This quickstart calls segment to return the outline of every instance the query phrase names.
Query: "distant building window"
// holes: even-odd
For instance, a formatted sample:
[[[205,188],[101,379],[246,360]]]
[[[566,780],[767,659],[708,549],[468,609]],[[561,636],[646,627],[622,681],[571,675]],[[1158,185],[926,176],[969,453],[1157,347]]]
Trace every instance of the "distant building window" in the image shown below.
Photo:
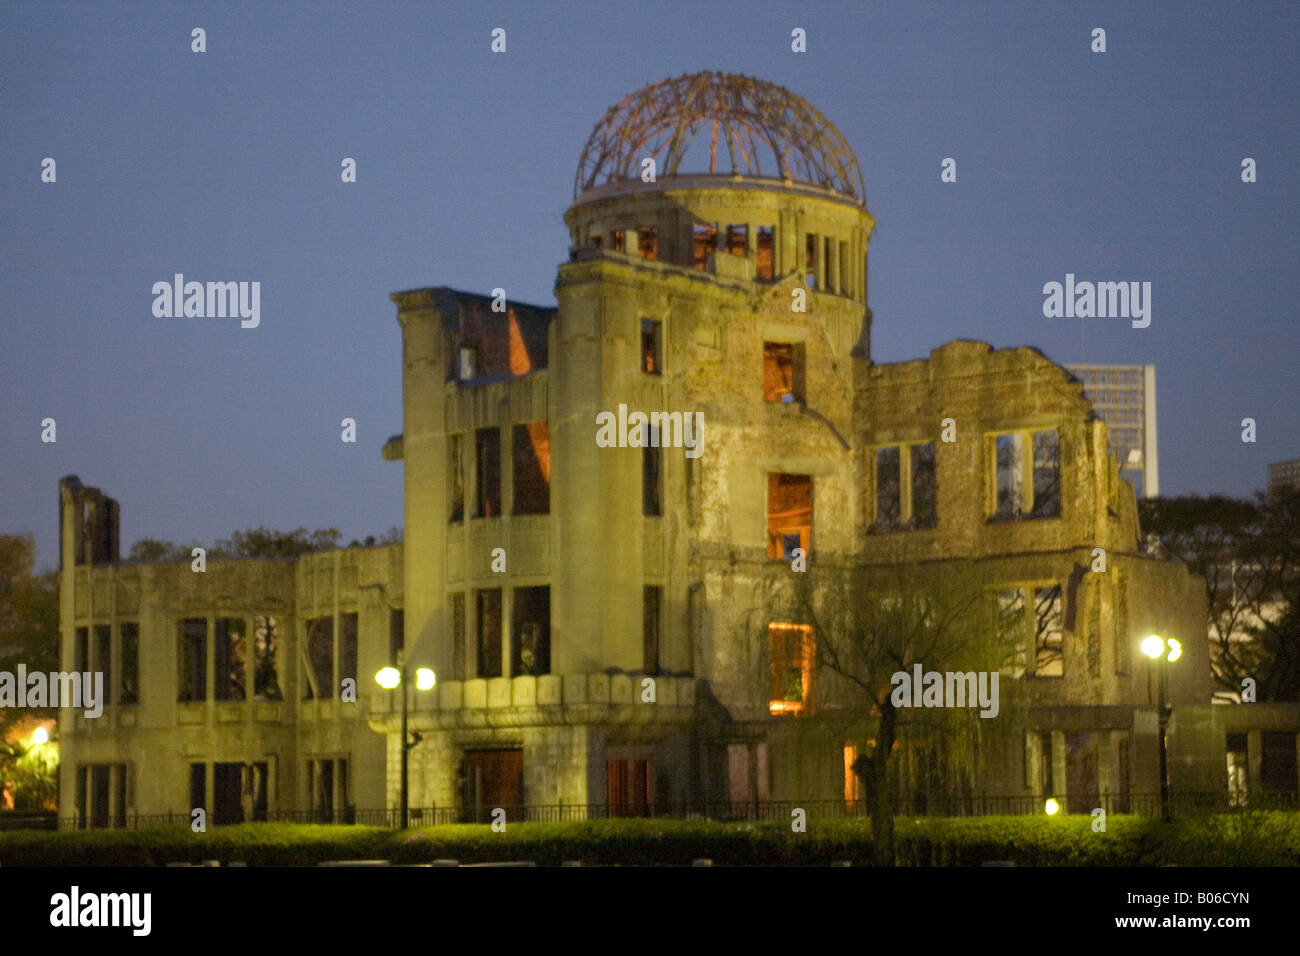
[[[118,703],[125,705],[139,704],[139,630],[137,622],[124,622],[119,625],[121,648],[121,668]]]
[[[221,701],[241,701],[245,699],[245,621],[241,618],[216,618],[215,625],[214,665],[214,698]]]
[[[926,443],[879,448],[876,452],[876,519],[872,531],[879,532],[935,528],[937,521],[937,497],[934,443]]]
[[[773,280],[775,271],[774,254],[774,226],[759,226],[757,232],[756,263],[756,278],[767,281]]]
[[[710,258],[716,249],[718,230],[717,223],[702,224],[698,223],[693,225],[693,265],[695,269],[705,272],[710,271]]]
[[[619,252],[626,252],[626,231],[622,229],[612,231],[612,250]]]
[[[993,494],[990,511],[995,520],[1057,517],[1061,513],[1059,432],[1050,430],[1002,433],[990,436],[994,472],[991,486]]]
[[[258,615],[253,617],[255,662],[254,693],[255,699],[265,701],[280,701],[284,697],[278,680],[279,619],[269,615]]]
[[[500,588],[475,591],[476,607],[476,678],[493,678],[502,676],[502,594]]]
[[[192,618],[181,621],[179,637],[180,648],[179,659],[180,669],[178,702],[202,702],[206,700],[206,635],[207,623],[205,618]]]
[[[657,259],[657,231],[655,227],[642,227],[637,230],[638,244],[638,254],[643,258],[651,260]]]
[[[726,249],[729,254],[737,256],[747,256],[749,251],[748,224],[733,224],[726,227]]]
[[[550,466],[551,462],[549,436],[549,427],[547,421],[513,425],[513,463],[514,497],[512,515],[549,514]]]
[[[806,715],[811,708],[813,672],[815,661],[815,639],[813,629],[809,624],[769,623],[770,699],[769,709],[772,714]]]
[[[813,493],[811,476],[774,473],[768,473],[767,526],[767,556],[790,561],[795,548],[802,548],[805,556],[811,555],[811,534],[813,519]]]
[[[643,586],[643,674],[658,675],[660,663],[662,589],[658,586]]]
[[[476,430],[476,473],[475,477],[476,495],[476,510],[475,517],[480,518],[501,516],[500,434],[498,428],[485,428]]]
[[[792,403],[804,401],[804,347],[802,343],[765,342],[763,344],[764,400],[769,403]]]
[[[550,673],[550,590],[548,586],[518,587],[513,590],[512,612],[514,637],[514,645],[512,658],[512,676],[538,676]]]
[[[456,433],[449,436],[448,480],[447,484],[450,498],[449,513],[449,522],[462,521],[464,516],[464,435]]]
[[[306,625],[306,642],[308,670],[308,678],[304,687],[304,699],[311,699],[315,698],[328,699],[334,696],[333,661],[333,617],[327,616],[307,620]]]
[[[662,374],[662,321],[643,318],[641,322],[641,334],[640,361],[641,371],[648,374]]]

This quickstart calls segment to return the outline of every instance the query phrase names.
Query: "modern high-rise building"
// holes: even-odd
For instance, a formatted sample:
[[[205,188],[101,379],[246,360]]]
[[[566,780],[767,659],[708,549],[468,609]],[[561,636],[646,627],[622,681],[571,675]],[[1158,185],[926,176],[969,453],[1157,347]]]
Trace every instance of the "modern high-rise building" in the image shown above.
[[[1066,368],[1084,384],[1085,393],[1098,416],[1108,426],[1108,445],[1120,466],[1121,473],[1130,478],[1140,480],[1142,497],[1158,497],[1159,491],[1158,450],[1156,419],[1155,366],[1150,364],[1135,366],[1070,365]]]
[[[382,450],[404,470],[405,543],[274,561],[136,564],[117,561],[115,505],[71,478],[62,482],[64,667],[107,670],[114,696],[100,719],[64,712],[62,803],[95,826],[203,805],[219,821],[297,810],[325,813],[398,805],[402,746],[399,693],[377,687],[373,675],[399,655],[438,674],[433,691],[410,690],[410,805],[473,820],[500,806],[517,816],[563,807],[575,813],[746,812],[784,800],[814,806],[857,800],[852,758],[874,745],[876,713],[824,665],[833,638],[816,612],[795,612],[797,589],[836,568],[873,587],[917,572],[977,565],[988,584],[986,611],[1007,651],[1000,716],[985,722],[984,761],[960,792],[1032,801],[1052,794],[1074,811],[1156,789],[1157,716],[1138,640],[1153,632],[1180,640],[1184,655],[1170,670],[1172,774],[1178,788],[1226,792],[1225,741],[1212,716],[1203,581],[1141,551],[1134,489],[1121,478],[1106,425],[1076,377],[1035,350],[955,340],[916,360],[880,365],[870,358],[869,245],[874,226],[856,157],[831,123],[798,95],[753,78],[703,72],[651,85],[619,101],[596,126],[580,156],[553,308],[434,287],[394,293],[402,344],[403,429]],[[910,740],[900,762],[903,788],[927,787],[926,740]]]

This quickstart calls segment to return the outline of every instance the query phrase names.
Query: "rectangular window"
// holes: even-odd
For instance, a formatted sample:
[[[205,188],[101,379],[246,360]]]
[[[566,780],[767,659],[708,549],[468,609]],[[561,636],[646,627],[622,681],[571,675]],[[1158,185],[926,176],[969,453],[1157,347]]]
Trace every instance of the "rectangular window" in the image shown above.
[[[550,601],[549,586],[518,587],[513,590],[512,615],[512,628],[514,635],[512,661],[512,676],[544,675],[550,672]]]
[[[600,234],[593,234],[590,238],[590,244],[595,248],[600,250],[603,246],[603,236]]]
[[[1023,510],[1022,495],[1022,436],[1018,434],[1004,434],[996,437],[996,498],[995,517],[1004,518],[1019,518]]]
[[[476,590],[476,678],[493,678],[502,676],[502,610],[500,589]]]
[[[1055,517],[1060,515],[1060,454],[1058,434],[1056,430],[1033,432],[1033,492],[1032,513],[1033,517]]]
[[[1062,590],[1059,585],[1034,588],[1035,629],[1035,652],[1034,675],[1041,677],[1059,677],[1063,675],[1063,635]]]
[[[1228,784],[1229,806],[1235,807],[1247,805],[1248,787],[1248,735],[1244,733],[1227,733],[1226,738],[1226,749]]]
[[[659,662],[661,635],[661,611],[662,589],[658,586],[644,586],[643,591],[643,673],[656,676],[659,671]]]
[[[815,234],[807,233],[805,239],[805,257],[804,268],[806,285],[812,289],[817,289],[817,238]]]
[[[333,656],[333,617],[321,617],[306,621],[307,637],[306,644],[309,669],[308,679],[304,684],[304,699],[320,698],[327,699],[334,697]]]
[[[1003,672],[1014,679],[1023,676],[1027,670],[1026,611],[1022,589],[1009,589],[998,592],[996,599],[996,623],[998,639],[1003,652]]]
[[[458,350],[457,377],[459,381],[466,382],[477,378],[479,374],[479,355],[477,347],[470,345],[461,345]]]
[[[637,229],[638,247],[638,254],[643,258],[651,260],[657,259],[657,232],[655,227],[643,227]]]
[[[731,224],[726,227],[726,249],[729,254],[737,256],[747,256],[749,249],[747,224]]]
[[[710,270],[710,259],[716,248],[718,228],[716,223],[704,224],[698,223],[693,225],[693,264],[695,269],[706,272]]]
[[[607,763],[607,796],[609,817],[644,817],[650,814],[650,788],[651,784],[650,761],[642,759],[609,759]]]
[[[931,529],[937,526],[937,482],[935,462],[935,447],[932,442],[910,445],[910,526],[917,529]]]
[[[839,244],[839,253],[838,266],[839,290],[841,294],[852,295],[849,262],[850,243],[842,240]]]
[[[811,534],[813,519],[813,492],[811,476],[768,473],[767,525],[767,557],[791,560],[795,548],[802,548],[806,558],[811,554]]]
[[[109,765],[92,765],[91,770],[91,806],[90,811],[91,829],[106,829],[109,824],[109,798],[111,786],[111,773]]]
[[[111,664],[111,625],[95,625],[94,629],[95,645],[94,651],[95,657],[94,669],[103,674],[103,686],[109,689],[110,695],[113,687]]]
[[[1024,517],[1040,518],[1059,517],[1061,504],[1059,435],[1055,429],[1041,431],[1004,433],[991,436],[994,462],[992,517],[999,520],[1015,520]]]
[[[344,680],[351,679],[355,684],[357,677],[358,643],[358,614],[354,612],[340,614],[340,628],[338,658],[339,663],[338,686]]]
[[[900,530],[902,526],[902,488],[900,480],[901,456],[899,446],[876,449],[876,520],[874,530],[881,532],[888,532]]]
[[[460,434],[453,434],[449,437],[448,486],[450,498],[449,515],[449,522],[457,522],[463,520],[464,512],[464,487],[463,474],[464,436]]]
[[[480,518],[501,516],[501,488],[500,433],[496,427],[476,430],[476,510],[475,517]]]
[[[642,447],[642,456],[643,516],[662,516],[662,449],[655,445]]]
[[[800,343],[763,342],[764,378],[764,399],[770,403],[791,403],[804,401],[804,346]]]
[[[465,680],[467,676],[465,664],[466,608],[465,595],[462,591],[451,594],[452,650],[452,680],[459,681]]]
[[[85,627],[77,627],[75,631],[74,664],[75,670],[81,673],[90,672],[90,659],[89,630]]]
[[[513,425],[513,462],[514,496],[512,515],[549,514],[550,457],[549,428],[547,421]]]
[[[662,374],[662,321],[643,318],[641,322],[641,334],[640,363],[642,372],[649,374]]]
[[[612,231],[612,250],[619,252],[626,252],[626,231],[622,229]]]
[[[812,626],[787,623],[770,623],[769,627],[770,699],[770,712],[775,715],[781,714],[798,715],[808,713],[811,705],[813,670],[815,660],[815,643]]]
[[[823,253],[824,285],[827,292],[834,292],[837,288],[837,278],[835,274],[835,268],[837,261],[835,250],[836,240],[830,237],[825,237],[823,241]]]
[[[218,618],[215,622],[214,669],[214,696],[217,701],[241,701],[245,699],[245,621],[241,618]]]
[[[1052,734],[1049,730],[1039,733],[1040,749],[1040,763],[1042,790],[1042,794],[1046,796],[1054,794],[1054,758],[1052,740]]]
[[[254,664],[254,699],[264,701],[279,701],[284,698],[278,680],[278,618],[267,615],[258,615],[253,618],[255,659]]]
[[[398,654],[404,650],[404,609],[390,609],[389,618],[389,644],[388,661],[391,666],[397,666]]]
[[[137,622],[124,622],[119,625],[121,648],[121,672],[118,693],[118,703],[125,705],[139,704],[139,634]]]
[[[178,702],[202,702],[206,700],[206,635],[207,623],[205,618],[192,618],[181,621],[179,638],[180,644],[179,661],[180,665]]]
[[[214,764],[214,803],[211,822],[215,825],[230,825],[244,822],[242,803],[243,791],[243,763],[219,762]]]
[[[756,258],[756,278],[767,281],[773,280],[775,271],[774,254],[774,226],[760,226],[757,231]]]
[[[206,763],[191,763],[190,768],[190,795],[189,799],[190,809],[206,809]]]
[[[844,787],[844,794],[846,809],[851,810],[858,804],[860,797],[859,778],[854,768],[857,758],[857,746],[852,744],[844,744],[843,749]]]

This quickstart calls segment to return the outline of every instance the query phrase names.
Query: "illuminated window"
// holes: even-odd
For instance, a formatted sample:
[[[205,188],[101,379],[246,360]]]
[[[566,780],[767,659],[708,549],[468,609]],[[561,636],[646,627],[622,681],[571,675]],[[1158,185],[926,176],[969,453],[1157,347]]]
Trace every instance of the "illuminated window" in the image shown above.
[[[763,344],[764,377],[763,381],[765,401],[769,403],[793,403],[804,401],[804,347],[802,343],[765,342]]]
[[[657,259],[657,230],[653,227],[645,227],[637,229],[638,247],[638,254],[643,258],[652,260]]]
[[[611,244],[614,251],[621,252],[626,252],[626,234],[625,230],[620,229],[613,231]]]
[[[858,753],[856,745],[846,743],[843,748],[844,784],[844,795],[846,808],[851,809],[860,801],[860,779],[854,768]]]
[[[716,248],[718,228],[716,223],[702,224],[698,223],[693,225],[693,265],[695,269],[706,272],[710,270],[710,257]]]
[[[811,625],[783,623],[770,623],[769,628],[770,681],[770,713],[775,714],[806,715],[811,709],[813,669],[815,658],[815,638]]]
[[[726,234],[726,249],[729,254],[739,256],[748,256],[748,225],[740,224],[727,225]]]
[[[812,476],[768,473],[767,554],[769,558],[792,559],[794,548],[802,548],[805,556],[811,555],[811,535],[813,515]]]
[[[1052,430],[1012,432],[989,436],[994,472],[991,487],[992,494],[988,511],[995,520],[1059,517],[1061,504],[1060,481],[1060,452],[1058,431]]]
[[[759,226],[757,232],[756,261],[756,277],[761,280],[772,280],[774,276],[774,226]]]
[[[996,624],[1000,643],[1005,652],[1003,670],[1010,676],[1063,677],[1063,613],[1062,590],[1059,585],[1005,589],[997,593]]]
[[[647,319],[641,319],[641,371],[648,374],[662,374],[662,321]]]
[[[512,514],[518,515],[549,514],[550,459],[549,428],[546,421],[513,425],[513,473],[515,490]]]

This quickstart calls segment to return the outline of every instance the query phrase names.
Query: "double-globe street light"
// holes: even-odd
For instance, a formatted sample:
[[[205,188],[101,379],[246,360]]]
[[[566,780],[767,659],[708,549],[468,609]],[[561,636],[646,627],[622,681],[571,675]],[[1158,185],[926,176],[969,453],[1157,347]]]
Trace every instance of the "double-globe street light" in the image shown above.
[[[418,732],[408,733],[409,696],[406,690],[407,680],[407,665],[404,651],[400,649],[397,653],[397,667],[387,666],[377,672],[375,678],[378,685],[390,691],[401,687],[401,743],[400,828],[407,829],[409,820],[408,795],[408,751],[420,742],[422,735]],[[416,689],[420,691],[430,690],[435,686],[436,678],[434,671],[428,668],[417,668],[416,673]]]
[[[1170,821],[1167,745],[1167,730],[1172,707],[1167,702],[1167,687],[1166,666],[1181,657],[1182,649],[1180,642],[1172,638],[1165,639],[1152,633],[1139,644],[1142,651],[1152,661],[1158,660],[1158,732],[1160,799],[1162,817],[1166,822]]]

